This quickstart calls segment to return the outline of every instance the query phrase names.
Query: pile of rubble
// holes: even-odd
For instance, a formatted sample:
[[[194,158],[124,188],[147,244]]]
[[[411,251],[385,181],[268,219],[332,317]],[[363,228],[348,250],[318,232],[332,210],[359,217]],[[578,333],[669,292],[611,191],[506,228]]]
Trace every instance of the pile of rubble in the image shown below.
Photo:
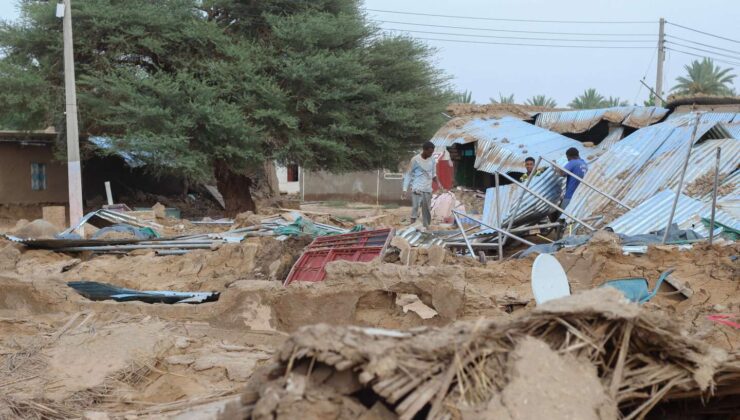
[[[516,419],[534,418],[545,413],[551,418],[642,418],[659,404],[671,401],[676,407],[666,406],[664,416],[684,410],[681,401],[702,399],[705,411],[716,405],[722,412],[731,413],[740,408],[739,398],[740,358],[683,335],[669,317],[642,309],[626,301],[620,293],[610,289],[599,289],[541,306],[530,313],[507,322],[481,320],[439,328],[426,328],[404,331],[322,325],[302,328],[284,343],[277,356],[276,362],[251,381],[242,401],[247,417],[258,419],[274,418],[292,414],[305,418],[360,418],[371,413],[383,413],[384,418],[412,419],[419,415],[433,419],[494,417]]]

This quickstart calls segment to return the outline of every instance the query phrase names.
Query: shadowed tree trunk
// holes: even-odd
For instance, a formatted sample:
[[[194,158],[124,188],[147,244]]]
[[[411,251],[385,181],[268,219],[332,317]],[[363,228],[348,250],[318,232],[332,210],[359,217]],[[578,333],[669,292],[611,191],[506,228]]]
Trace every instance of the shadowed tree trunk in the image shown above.
[[[215,163],[215,175],[217,182],[217,187],[224,199],[226,207],[226,214],[233,216],[241,212],[248,211],[256,211],[256,207],[251,195],[250,187],[252,186],[252,179],[242,174],[232,171],[224,162],[220,161]]]

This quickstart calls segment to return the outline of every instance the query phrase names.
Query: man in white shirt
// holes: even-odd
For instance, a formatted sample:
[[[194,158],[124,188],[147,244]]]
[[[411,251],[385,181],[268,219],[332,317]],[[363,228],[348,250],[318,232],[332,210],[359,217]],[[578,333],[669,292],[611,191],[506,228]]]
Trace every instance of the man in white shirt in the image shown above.
[[[418,216],[419,208],[421,208],[423,225],[426,229],[431,223],[431,200],[433,188],[432,189],[433,182],[437,183],[439,188],[444,189],[436,176],[436,164],[435,160],[432,156],[435,148],[434,144],[430,142],[425,142],[422,147],[422,152],[414,156],[411,160],[408,170],[405,175],[403,185],[403,199],[407,199],[407,190],[411,189],[412,203],[411,224],[415,223]]]

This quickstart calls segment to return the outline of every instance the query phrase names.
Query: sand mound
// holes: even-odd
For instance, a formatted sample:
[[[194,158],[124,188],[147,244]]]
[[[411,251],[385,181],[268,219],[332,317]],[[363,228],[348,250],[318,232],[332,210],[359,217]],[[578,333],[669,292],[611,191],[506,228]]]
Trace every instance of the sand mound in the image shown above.
[[[441,329],[419,329],[407,332],[321,325],[303,328],[286,341],[279,353],[278,364],[262,375],[255,376],[244,396],[244,403],[255,419],[267,418],[305,406],[309,401],[322,400],[323,412],[341,413],[371,406],[380,403],[392,408],[400,418],[409,419],[422,413],[429,418],[453,418],[464,412],[482,414],[490,418],[531,418],[531,414],[546,412],[553,418],[614,418],[618,407],[629,418],[645,414],[664,399],[704,398],[711,405],[713,394],[739,397],[737,377],[740,372],[740,358],[687,337],[667,317],[639,309],[636,305],[626,302],[618,291],[607,289],[589,291],[569,305],[567,298],[506,323],[491,321],[460,323]],[[607,314],[600,311],[597,302],[603,302],[611,309]],[[342,386],[326,386],[329,379]],[[740,409],[740,398],[733,405]]]
[[[25,239],[49,239],[54,238],[58,231],[56,227],[50,223],[42,219],[38,219],[26,224],[21,224],[14,229],[10,234]]]
[[[65,273],[66,281],[88,280],[112,283],[118,286],[145,290],[210,291],[221,291],[234,282],[245,279],[266,279],[283,281],[306,243],[306,239],[289,239],[281,241],[268,237],[251,238],[239,244],[230,244],[224,245],[215,250],[197,250],[181,256],[158,256],[153,252],[122,257],[117,255],[106,255],[98,256],[82,263]]]

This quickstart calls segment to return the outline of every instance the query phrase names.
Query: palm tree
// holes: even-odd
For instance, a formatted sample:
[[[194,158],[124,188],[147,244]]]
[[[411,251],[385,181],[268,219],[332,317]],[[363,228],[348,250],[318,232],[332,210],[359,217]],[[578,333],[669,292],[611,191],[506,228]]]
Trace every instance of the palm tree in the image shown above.
[[[629,102],[627,100],[621,101],[619,97],[610,97],[604,101],[604,107],[616,107],[629,106]]]
[[[467,90],[455,94],[453,100],[454,103],[463,103],[468,104],[473,103],[472,96],[472,92]]]
[[[591,88],[586,90],[583,94],[573,99],[568,105],[570,108],[577,109],[593,109],[606,107],[606,101],[605,97],[599,94],[595,89]]]
[[[525,104],[531,106],[538,106],[542,107],[553,108],[557,107],[556,101],[552,98],[550,98],[545,95],[536,95],[526,100]]]
[[[692,61],[690,65],[683,66],[687,72],[687,77],[680,76],[676,79],[677,83],[671,90],[680,95],[694,95],[698,94],[713,95],[733,95],[734,91],[729,85],[733,84],[733,79],[737,76],[734,74],[729,74],[730,68],[721,69],[719,66],[715,66],[713,60],[704,57],[701,61],[697,60]]]
[[[497,100],[494,98],[489,98],[491,104],[513,104],[515,103],[514,94],[512,94],[508,96],[503,96],[499,91],[499,99]]]
[[[656,99],[654,95],[655,94],[650,93],[648,100],[644,101],[643,104],[643,105],[647,107],[650,106],[656,106]]]

